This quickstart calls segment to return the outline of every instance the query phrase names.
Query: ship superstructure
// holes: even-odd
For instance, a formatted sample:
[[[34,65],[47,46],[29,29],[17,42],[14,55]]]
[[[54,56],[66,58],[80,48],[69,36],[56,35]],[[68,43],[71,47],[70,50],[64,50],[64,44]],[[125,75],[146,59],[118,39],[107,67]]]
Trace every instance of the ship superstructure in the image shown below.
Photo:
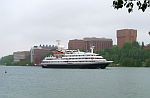
[[[101,56],[97,55],[99,54],[93,53],[93,51],[94,47],[91,47],[91,52],[82,52],[79,50],[66,50],[54,52],[53,56],[45,57],[45,58],[42,62],[41,64],[43,68],[90,68],[94,69],[95,68],[99,68],[103,69],[111,63],[114,61],[108,61]]]

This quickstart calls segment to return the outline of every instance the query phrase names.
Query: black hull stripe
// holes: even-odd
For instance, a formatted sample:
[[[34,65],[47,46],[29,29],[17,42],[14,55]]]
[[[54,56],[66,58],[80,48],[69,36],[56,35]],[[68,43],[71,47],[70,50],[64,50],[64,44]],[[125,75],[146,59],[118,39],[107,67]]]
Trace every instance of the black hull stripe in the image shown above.
[[[102,63],[100,64],[52,64],[42,65],[43,68],[71,68],[74,69],[72,68],[81,69],[98,69],[99,68],[104,69],[110,64],[108,63]]]

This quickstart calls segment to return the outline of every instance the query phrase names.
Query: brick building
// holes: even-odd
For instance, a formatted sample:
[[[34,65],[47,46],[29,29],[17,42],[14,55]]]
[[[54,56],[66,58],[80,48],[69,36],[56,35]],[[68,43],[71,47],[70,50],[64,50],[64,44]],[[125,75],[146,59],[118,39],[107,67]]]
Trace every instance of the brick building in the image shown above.
[[[76,40],[69,40],[68,47],[68,49],[72,49],[70,50],[76,49],[85,50],[85,48],[84,44],[85,44],[84,40],[74,39]]]
[[[92,37],[90,38],[83,38],[83,40],[76,40],[78,39],[73,40],[69,40],[68,47],[68,49],[79,49],[85,51],[90,51],[90,47],[93,46],[95,46],[94,50],[95,48],[95,51],[97,51],[108,48],[112,48],[113,43],[112,39],[100,38]]]
[[[44,47],[43,45],[41,48],[41,44],[40,46],[34,46],[33,49],[32,47],[30,51],[31,55],[31,63],[35,64],[36,65],[40,64],[42,60],[43,60],[45,56],[49,55],[52,51],[57,49],[57,47],[53,46],[50,48],[51,47],[47,48],[46,49],[47,45]],[[54,49],[54,47],[55,47],[55,48]]]
[[[120,29],[122,30],[117,30],[117,43],[118,47],[122,48],[123,47],[125,43],[129,42],[133,42],[136,41],[137,37],[137,30],[131,29]]]

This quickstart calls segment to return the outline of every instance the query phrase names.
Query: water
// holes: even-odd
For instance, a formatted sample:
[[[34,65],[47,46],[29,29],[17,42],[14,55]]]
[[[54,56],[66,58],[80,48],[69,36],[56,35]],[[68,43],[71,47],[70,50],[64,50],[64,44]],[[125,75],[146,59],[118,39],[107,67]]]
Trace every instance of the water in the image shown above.
[[[43,69],[40,67],[6,67],[2,66],[1,68],[0,66],[0,98],[150,98],[150,68],[116,68],[110,67],[103,70],[101,69]],[[4,73],[6,69],[7,73]]]

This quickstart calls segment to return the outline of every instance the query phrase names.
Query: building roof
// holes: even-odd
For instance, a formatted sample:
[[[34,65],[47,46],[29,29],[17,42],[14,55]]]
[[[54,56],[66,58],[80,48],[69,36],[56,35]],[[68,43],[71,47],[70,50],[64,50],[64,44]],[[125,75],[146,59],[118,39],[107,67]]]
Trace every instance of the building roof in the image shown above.
[[[112,41],[112,39],[106,38],[102,38],[90,37],[86,37],[82,39],[78,39],[68,40],[71,41]]]
[[[85,41],[112,41],[112,39],[105,38],[101,38],[91,37],[86,37],[82,39]]]

